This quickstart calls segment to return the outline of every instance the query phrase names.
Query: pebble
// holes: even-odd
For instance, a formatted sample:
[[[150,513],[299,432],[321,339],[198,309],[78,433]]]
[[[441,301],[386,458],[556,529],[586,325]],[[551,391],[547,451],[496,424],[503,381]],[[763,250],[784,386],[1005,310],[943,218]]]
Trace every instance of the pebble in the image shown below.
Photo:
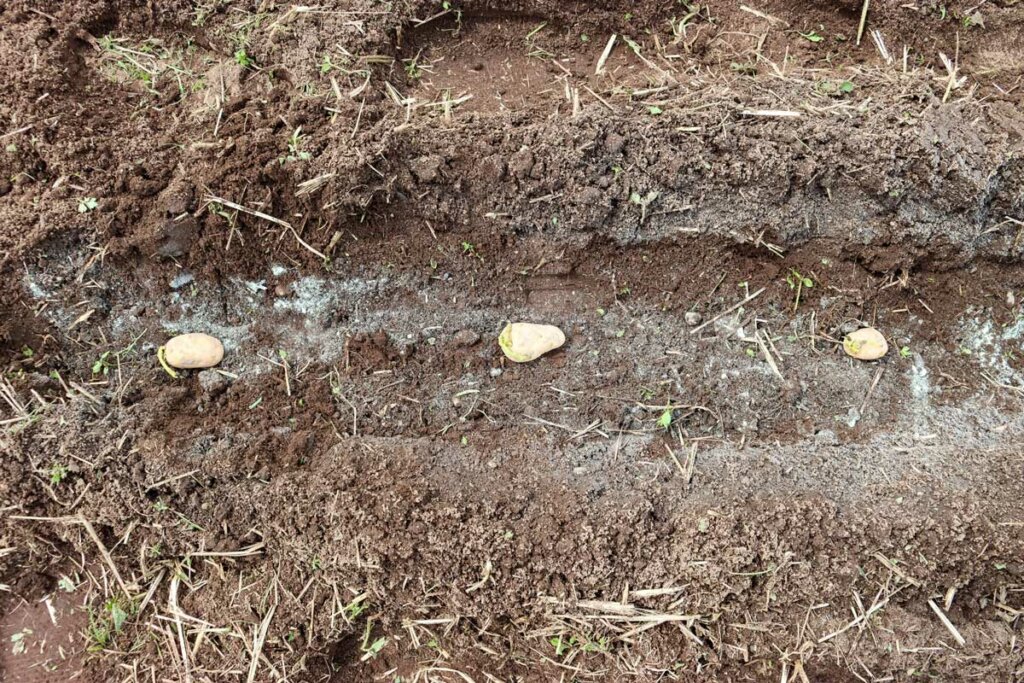
[[[207,395],[216,396],[224,392],[230,384],[230,378],[218,371],[211,369],[201,371],[198,375],[199,385]]]
[[[455,345],[461,347],[471,346],[477,343],[480,339],[480,335],[472,329],[462,329],[455,333],[452,338]]]
[[[835,446],[839,445],[839,439],[837,435],[833,430],[827,429],[821,429],[814,434],[814,441],[818,444],[822,445]]]
[[[879,359],[885,356],[888,351],[888,344],[885,338],[878,330],[869,327],[857,330],[846,335],[843,341],[843,347],[847,355],[859,360],[870,361]]]
[[[696,326],[700,324],[703,319],[701,314],[695,311],[689,311],[685,313],[684,318],[687,325],[692,326]]]
[[[841,324],[838,330],[841,335],[845,336],[850,334],[856,331],[861,328],[861,323],[855,320],[849,320]]]
[[[170,287],[175,290],[179,289],[193,282],[195,277],[191,273],[184,271],[173,278],[170,282]]]
[[[210,368],[215,366],[223,359],[224,351],[222,343],[214,337],[200,333],[190,333],[177,336],[169,340],[164,347],[164,360],[172,367],[180,369],[189,369]]]
[[[508,324],[501,333],[498,340],[499,345],[508,359],[514,362],[521,363],[533,361],[545,354],[562,346],[566,340],[564,333],[557,327],[552,325],[519,322]]]

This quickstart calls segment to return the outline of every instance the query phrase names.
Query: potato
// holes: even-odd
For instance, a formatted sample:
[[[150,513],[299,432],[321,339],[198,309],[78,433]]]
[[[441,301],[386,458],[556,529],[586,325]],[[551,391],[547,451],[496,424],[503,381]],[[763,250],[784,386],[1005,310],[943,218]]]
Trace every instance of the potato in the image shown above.
[[[169,366],[181,369],[197,369],[213,367],[220,363],[224,355],[224,349],[221,341],[214,337],[200,333],[190,333],[174,337],[167,342],[164,348],[164,359]]]
[[[562,346],[566,340],[564,333],[557,327],[552,325],[528,323],[509,323],[499,335],[498,342],[505,355],[514,362],[521,363],[533,361],[546,353]]]
[[[843,341],[844,351],[850,356],[859,360],[870,361],[882,358],[888,351],[888,344],[884,336],[874,328],[863,328],[847,335]]]

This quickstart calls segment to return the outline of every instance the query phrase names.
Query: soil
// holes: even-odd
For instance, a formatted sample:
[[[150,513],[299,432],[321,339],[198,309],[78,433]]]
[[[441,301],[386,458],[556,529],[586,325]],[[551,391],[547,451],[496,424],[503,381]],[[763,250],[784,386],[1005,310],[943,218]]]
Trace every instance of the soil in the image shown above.
[[[0,364],[0,637],[0,681],[801,681],[1024,680],[1024,451],[1024,52],[1024,4],[770,0],[757,3],[330,0],[313,7],[273,2],[82,0],[46,5],[0,2]],[[506,361],[495,340],[504,323],[519,320],[559,325],[567,345],[527,365]],[[156,349],[179,332],[204,332],[222,339],[227,354],[216,370],[164,372]],[[843,335],[867,325],[883,332],[891,350],[878,362],[858,362],[842,352]]]

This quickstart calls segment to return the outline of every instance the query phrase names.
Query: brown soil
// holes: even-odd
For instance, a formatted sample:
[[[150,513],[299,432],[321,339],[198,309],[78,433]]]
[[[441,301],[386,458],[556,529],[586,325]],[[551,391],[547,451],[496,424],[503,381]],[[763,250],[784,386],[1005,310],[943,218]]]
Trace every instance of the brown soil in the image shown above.
[[[0,681],[879,681],[1024,680],[1024,503],[1024,309],[1024,5],[1004,0],[984,4],[872,1],[858,46],[862,2],[780,1],[740,4],[335,0],[309,7],[272,2],[78,0],[62,3],[0,2],[0,362],[0,512]],[[164,373],[155,351],[169,336],[193,330],[218,336],[228,351],[218,371]],[[495,340],[507,320],[557,323],[568,335],[566,346],[530,364],[509,364]],[[848,359],[839,340],[863,324],[884,332],[891,352],[873,364]]]

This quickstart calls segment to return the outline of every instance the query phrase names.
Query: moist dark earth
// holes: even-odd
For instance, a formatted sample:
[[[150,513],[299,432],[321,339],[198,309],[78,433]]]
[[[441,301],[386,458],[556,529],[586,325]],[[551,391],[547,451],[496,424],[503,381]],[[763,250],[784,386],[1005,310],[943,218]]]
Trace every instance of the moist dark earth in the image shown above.
[[[1024,3],[768,1],[744,3],[328,0],[316,5],[221,0],[150,2],[72,0],[64,3],[0,2],[0,666],[0,681],[530,682],[535,681],[1015,681],[1024,679],[1024,264]],[[496,342],[503,325],[519,321],[558,325],[568,343],[531,363],[510,363]],[[174,334],[213,334],[227,350],[216,370],[165,372],[156,352]],[[889,353],[868,363],[844,354],[843,336],[868,325],[886,336]]]

